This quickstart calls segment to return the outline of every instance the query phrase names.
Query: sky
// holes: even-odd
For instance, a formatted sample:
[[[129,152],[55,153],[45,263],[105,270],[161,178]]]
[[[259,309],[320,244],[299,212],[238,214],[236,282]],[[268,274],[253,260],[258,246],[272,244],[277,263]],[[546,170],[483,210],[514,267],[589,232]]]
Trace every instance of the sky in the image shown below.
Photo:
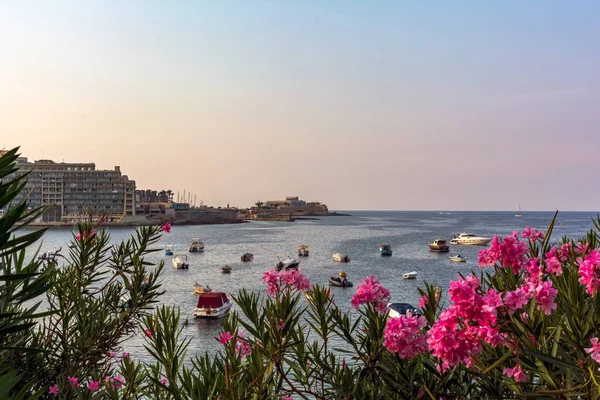
[[[451,2],[377,1],[118,1],[38,1],[4,2],[0,7],[0,149],[21,146],[22,156],[70,162],[95,162],[98,168],[110,169],[117,165],[141,188],[192,192],[207,205],[248,207],[256,202],[294,196],[311,201],[322,201],[334,210],[516,210],[519,202],[524,210],[600,210],[599,166],[600,127],[600,1],[471,1]]]

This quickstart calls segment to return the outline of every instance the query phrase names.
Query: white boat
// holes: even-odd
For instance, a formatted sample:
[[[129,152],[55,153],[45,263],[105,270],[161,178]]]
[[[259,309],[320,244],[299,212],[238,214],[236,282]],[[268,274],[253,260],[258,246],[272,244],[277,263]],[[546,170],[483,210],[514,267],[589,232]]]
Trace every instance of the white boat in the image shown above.
[[[437,239],[433,241],[435,242],[430,243],[429,246],[431,251],[434,252],[448,252],[450,247],[446,244],[446,240],[442,239]]]
[[[414,271],[407,273],[403,274],[403,278],[406,279],[415,279],[417,275],[417,272],[415,271]]]
[[[192,241],[192,243],[189,249],[189,252],[203,252],[205,247],[201,240],[198,238],[194,238]]]
[[[516,212],[515,217],[522,217],[523,215],[520,203],[519,203],[518,207],[519,209],[517,213]]]
[[[419,309],[408,303],[389,303],[387,306],[389,310],[388,313],[388,317],[393,318],[398,318],[402,316],[405,316],[408,311],[410,311],[412,315],[421,315]]]
[[[189,264],[186,255],[177,255],[172,261],[174,268],[179,269],[187,269],[189,268]]]
[[[467,259],[459,254],[457,255],[451,256],[449,257],[450,261],[455,262],[466,262]]]
[[[194,291],[197,294],[208,293],[212,292],[212,289],[207,285],[202,285],[197,282],[193,285]]]
[[[276,271],[298,269],[299,265],[299,261],[296,260],[292,258],[288,255],[277,255],[279,261],[274,267]]]
[[[220,318],[228,314],[232,306],[232,304],[224,292],[209,292],[200,294],[198,300],[197,305],[194,311],[194,316],[197,318]]]
[[[457,235],[450,241],[451,244],[456,245],[486,245],[493,239],[485,237],[477,236],[470,233],[464,232]]]
[[[348,255],[344,255],[340,253],[337,253],[333,254],[333,260],[336,262],[349,262],[350,260],[350,259]]]

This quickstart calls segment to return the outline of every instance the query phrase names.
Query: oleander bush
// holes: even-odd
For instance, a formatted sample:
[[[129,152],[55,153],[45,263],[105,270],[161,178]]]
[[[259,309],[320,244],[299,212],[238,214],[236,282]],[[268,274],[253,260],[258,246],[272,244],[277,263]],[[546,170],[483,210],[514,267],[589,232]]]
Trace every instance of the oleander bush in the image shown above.
[[[68,254],[57,253],[55,259],[38,260],[34,245],[43,236],[43,231],[19,231],[42,211],[28,209],[25,202],[10,204],[23,188],[25,177],[13,177],[16,149],[0,158],[0,207],[9,209],[0,219],[0,398],[113,399],[498,399],[560,398],[599,399],[600,327],[600,218],[585,238],[550,241],[554,219],[545,233],[530,228],[503,238],[496,237],[479,255],[480,270],[451,282],[446,294],[437,286],[425,284],[417,312],[394,318],[387,316],[388,290],[372,275],[359,283],[349,311],[337,304],[329,288],[311,284],[301,271],[269,271],[264,274],[265,292],[258,293],[242,290],[233,298],[238,308],[223,321],[218,353],[186,359],[190,339],[185,336],[178,309],[160,306],[162,264],[152,265],[145,258],[162,233],[171,227],[140,227],[132,238],[114,247],[101,227],[84,223],[74,237]],[[142,363],[123,351],[123,341],[135,333],[142,334],[152,363]]]

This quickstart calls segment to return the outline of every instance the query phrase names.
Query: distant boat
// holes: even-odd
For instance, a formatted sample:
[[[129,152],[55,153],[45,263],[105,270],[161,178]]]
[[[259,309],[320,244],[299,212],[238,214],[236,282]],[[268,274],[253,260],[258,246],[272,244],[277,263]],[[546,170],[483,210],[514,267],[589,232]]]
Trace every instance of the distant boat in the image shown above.
[[[180,255],[176,257],[175,257],[172,261],[174,268],[179,269],[187,269],[189,268],[189,264],[186,255]]]
[[[429,246],[431,251],[434,252],[447,252],[449,251],[449,247],[447,244],[446,240],[442,239],[437,239],[433,241],[435,242],[430,243]]]
[[[189,249],[189,252],[204,252],[205,245],[204,247],[204,245],[199,238],[194,238],[192,241],[192,243]]]
[[[330,277],[329,279],[329,283],[331,286],[344,287],[352,287],[353,283],[347,280],[347,276],[346,272],[340,272],[338,277]]]
[[[333,254],[333,260],[336,262],[349,262],[350,260],[350,259],[348,255],[343,255],[340,253],[337,253]]]
[[[197,318],[220,318],[229,313],[232,306],[232,304],[227,297],[225,293],[221,292],[206,292],[199,295],[198,303],[194,311],[194,316]]]
[[[406,279],[416,279],[417,273],[416,271],[411,271],[413,272],[405,273],[403,274],[403,278]]]
[[[297,270],[299,266],[299,261],[296,260],[287,255],[279,255],[277,256],[279,261],[275,266],[275,271],[288,270],[293,270],[291,269]]]
[[[455,262],[466,262],[467,259],[459,254],[457,254],[457,255],[449,257],[450,261]]]
[[[207,285],[202,285],[197,282],[193,285],[194,291],[197,294],[207,293],[212,292],[212,289]]]
[[[170,256],[174,255],[173,254],[173,247],[172,245],[169,245],[165,246],[165,255]]]
[[[300,246],[298,250],[298,256],[301,257],[308,257],[309,255],[309,249],[308,245],[304,245],[304,244]]]
[[[241,256],[241,261],[244,262],[248,262],[253,260],[254,259],[253,254],[249,253],[246,253]]]
[[[392,254],[392,249],[390,244],[382,244],[380,247],[380,252],[382,256],[391,256]]]
[[[522,217],[523,215],[520,203],[519,203],[518,207],[518,211],[515,215],[515,217]]]
[[[227,265],[224,265],[221,269],[222,273],[231,273],[232,269],[231,266]]]
[[[392,318],[398,318],[402,316],[405,316],[408,311],[413,315],[421,315],[420,310],[412,305],[408,303],[389,303],[387,307],[389,308],[388,316]]]

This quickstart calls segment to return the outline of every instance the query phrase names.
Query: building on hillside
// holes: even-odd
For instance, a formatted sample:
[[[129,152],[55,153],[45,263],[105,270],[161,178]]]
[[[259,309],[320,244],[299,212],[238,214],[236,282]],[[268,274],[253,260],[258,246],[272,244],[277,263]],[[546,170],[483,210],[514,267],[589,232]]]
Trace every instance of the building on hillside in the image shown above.
[[[286,200],[274,200],[256,203],[256,207],[251,207],[249,211],[244,213],[245,218],[247,214],[250,219],[274,219],[279,220],[285,218],[299,217],[304,216],[325,216],[330,215],[327,205],[317,202],[307,202],[296,197],[286,197]]]
[[[46,209],[38,222],[74,223],[86,220],[91,216],[95,218],[103,216],[110,222],[118,222],[122,217],[135,215],[135,181],[129,179],[127,175],[122,175],[118,165],[112,170],[97,170],[94,163],[58,163],[51,160],[37,160],[30,163],[26,157],[19,157],[17,161],[18,170],[14,174],[28,174],[25,188],[14,201],[19,203],[26,195],[28,204],[32,209],[45,205]],[[6,152],[0,152],[1,156]]]

